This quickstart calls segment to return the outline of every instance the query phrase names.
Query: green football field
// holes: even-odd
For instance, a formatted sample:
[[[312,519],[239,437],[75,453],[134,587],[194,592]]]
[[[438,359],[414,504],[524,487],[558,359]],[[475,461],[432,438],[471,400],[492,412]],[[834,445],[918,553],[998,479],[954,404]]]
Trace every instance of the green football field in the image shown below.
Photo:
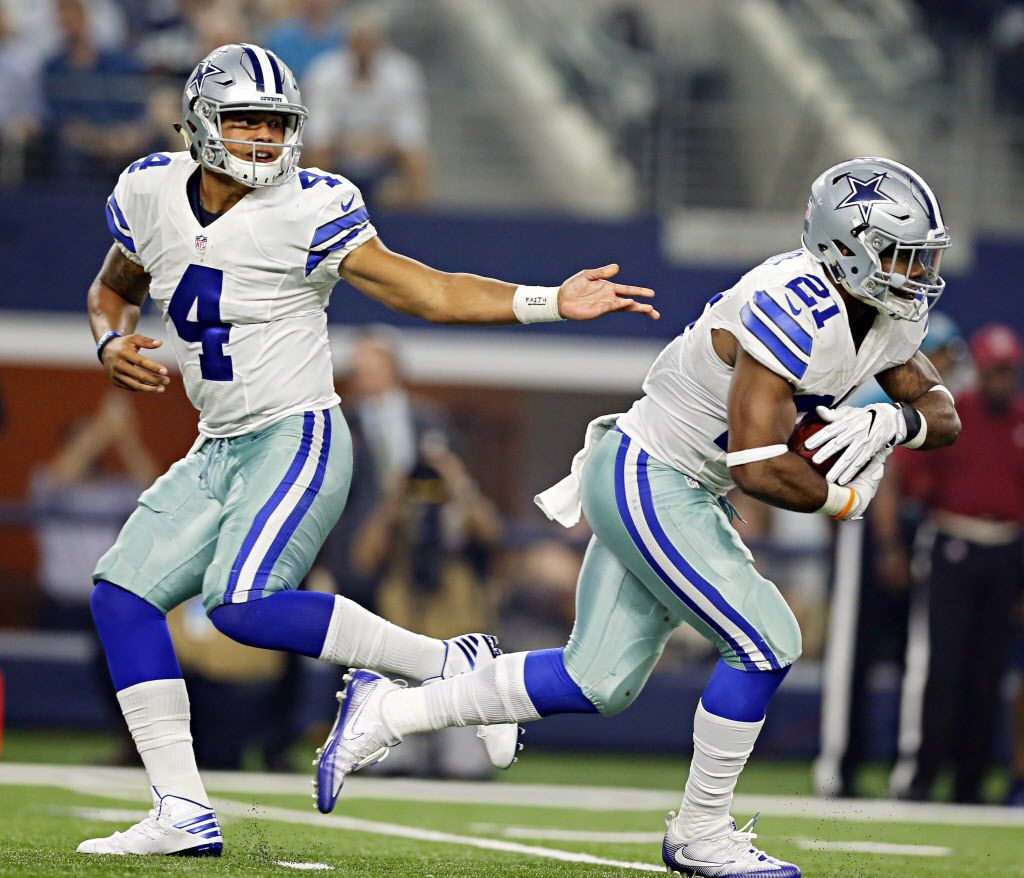
[[[0,875],[292,875],[311,870],[343,876],[559,876],[630,876],[662,871],[659,852],[665,810],[677,807],[685,759],[527,754],[522,762],[495,784],[352,777],[334,815],[320,816],[309,801],[309,776],[210,772],[204,775],[225,833],[225,855],[219,860],[83,857],[72,852],[80,839],[112,833],[145,815],[146,781],[140,770],[60,765],[61,756],[81,752],[81,741],[45,763],[14,761],[48,752],[46,740],[9,738],[0,777]],[[930,876],[1024,878],[1024,812],[1014,809],[894,803],[877,800],[828,802],[810,797],[806,765],[754,763],[742,780],[733,812],[741,821],[761,810],[758,843],[774,854],[800,864],[806,877],[843,878]]]

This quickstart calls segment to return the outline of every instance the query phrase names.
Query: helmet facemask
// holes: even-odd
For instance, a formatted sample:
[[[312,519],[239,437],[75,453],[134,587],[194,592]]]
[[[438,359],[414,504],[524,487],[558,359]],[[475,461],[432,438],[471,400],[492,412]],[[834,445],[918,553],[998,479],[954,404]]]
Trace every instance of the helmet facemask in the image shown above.
[[[290,179],[297,171],[302,147],[301,136],[307,114],[304,107],[253,105],[214,105],[201,98],[196,98],[192,105],[192,112],[181,132],[194,158],[211,171],[227,176],[247,186],[264,187],[280,185]],[[285,135],[282,143],[228,139],[223,136],[223,116],[247,111],[264,113],[271,112],[280,114],[285,121]],[[225,146],[230,143],[244,145],[250,153],[251,159],[244,159],[232,154]],[[257,161],[256,152],[261,148],[277,153],[278,157],[272,161]],[[195,135],[200,128],[204,136],[197,139]]]

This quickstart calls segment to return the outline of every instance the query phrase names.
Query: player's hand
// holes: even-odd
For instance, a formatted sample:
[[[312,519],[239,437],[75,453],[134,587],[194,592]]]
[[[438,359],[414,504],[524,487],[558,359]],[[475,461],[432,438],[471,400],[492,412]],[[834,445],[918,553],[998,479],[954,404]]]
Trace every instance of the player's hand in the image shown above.
[[[843,452],[826,475],[826,479],[839,485],[847,485],[879,451],[892,447],[906,438],[906,422],[900,409],[889,403],[877,403],[862,407],[840,406],[837,410],[818,405],[817,414],[830,424],[807,439],[804,444],[807,449],[818,449],[811,459],[816,463],[821,463],[839,452]]]
[[[651,319],[659,320],[660,314],[651,304],[636,301],[634,297],[649,298],[655,296],[651,289],[613,283],[608,280],[619,272],[618,264],[610,264],[601,268],[581,271],[566,280],[561,286],[559,292],[559,311],[562,317],[572,320],[590,320],[610,312],[619,311],[647,314]]]
[[[134,392],[161,393],[170,382],[166,368],[140,353],[144,349],[154,349],[162,346],[162,342],[139,334],[134,334],[115,338],[103,347],[102,362],[110,380],[117,386]]]
[[[841,520],[846,521],[862,519],[866,510],[876,493],[884,472],[884,466],[892,451],[891,447],[880,450],[869,460],[863,470],[851,479],[847,486],[856,493],[856,504],[851,512]]]

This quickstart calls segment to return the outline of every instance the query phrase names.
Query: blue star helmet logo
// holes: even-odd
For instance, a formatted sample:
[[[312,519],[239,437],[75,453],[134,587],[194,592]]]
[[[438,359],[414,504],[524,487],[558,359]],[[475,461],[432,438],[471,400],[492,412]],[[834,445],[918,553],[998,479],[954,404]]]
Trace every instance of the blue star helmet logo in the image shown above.
[[[197,93],[201,92],[203,84],[206,78],[212,75],[219,74],[225,74],[225,71],[209,61],[204,61],[198,66],[193,79],[193,83]]]
[[[847,207],[855,206],[859,208],[863,222],[868,223],[873,206],[878,203],[888,203],[897,204],[896,200],[889,196],[880,189],[882,181],[888,176],[883,172],[868,180],[864,181],[847,174],[845,178],[850,185],[852,191],[834,208],[838,210]]]

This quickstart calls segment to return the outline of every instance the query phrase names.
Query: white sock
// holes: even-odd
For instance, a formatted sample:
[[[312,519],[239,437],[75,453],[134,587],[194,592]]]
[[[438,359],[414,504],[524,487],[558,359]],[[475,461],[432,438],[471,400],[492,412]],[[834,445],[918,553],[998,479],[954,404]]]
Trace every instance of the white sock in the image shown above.
[[[729,812],[738,778],[751,753],[764,721],[744,722],[724,718],[710,713],[699,702],[694,721],[694,753],[681,807],[670,828],[674,841],[687,841],[702,837],[715,835],[728,828],[730,819]]]
[[[380,672],[421,680],[440,675],[446,654],[444,641],[407,631],[370,612],[347,598],[336,596],[333,610],[320,658],[333,663],[353,667],[366,667]]]
[[[188,799],[207,806],[209,801],[197,768],[190,733],[190,707],[184,679],[163,679],[143,682],[118,691],[117,697],[130,732],[145,766],[151,785],[159,796],[170,794]]]
[[[523,674],[526,653],[516,653],[501,656],[479,670],[446,679],[424,686],[396,691],[388,694],[381,704],[382,718],[386,726],[399,737],[448,727],[530,721],[541,719],[526,690]]]

